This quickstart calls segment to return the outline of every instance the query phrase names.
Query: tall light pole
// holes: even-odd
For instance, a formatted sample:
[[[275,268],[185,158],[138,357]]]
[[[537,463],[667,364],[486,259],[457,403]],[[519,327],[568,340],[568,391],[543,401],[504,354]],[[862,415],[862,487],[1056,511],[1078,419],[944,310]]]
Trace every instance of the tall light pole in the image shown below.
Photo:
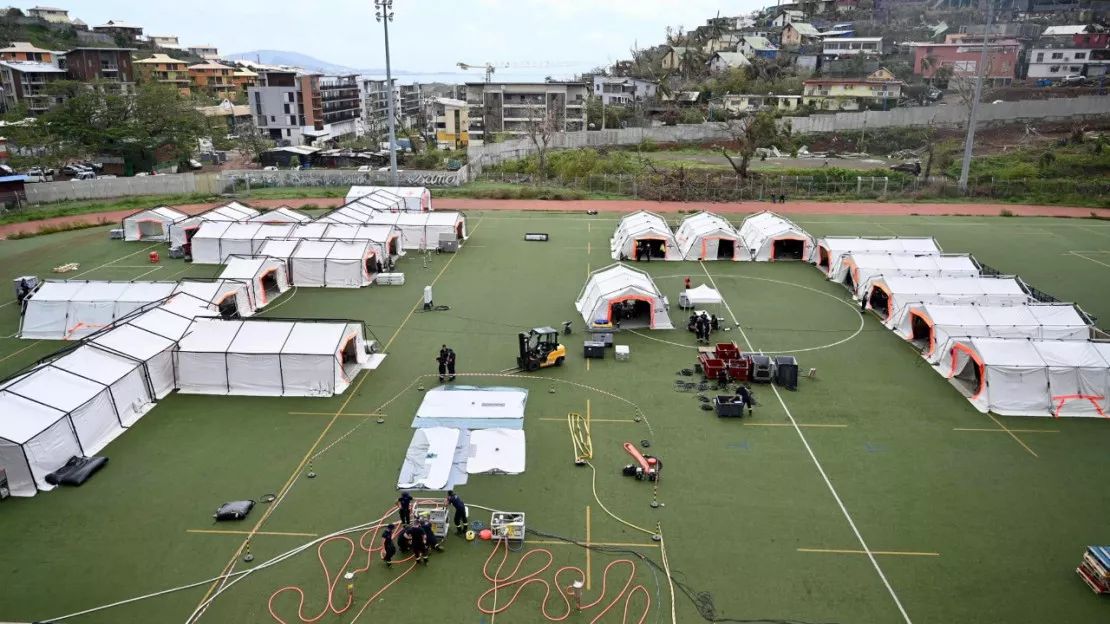
[[[968,122],[968,129],[960,176],[958,183],[958,188],[961,193],[967,193],[970,164],[982,90],[987,61],[988,43],[990,39],[990,28],[993,15],[992,0],[985,0],[987,10],[986,23],[983,36],[983,43],[977,73],[977,78],[974,90],[973,100]]]
[[[392,11],[393,0],[375,0],[376,19],[383,24],[385,45],[385,53],[388,97],[387,102],[389,151],[390,159],[390,186],[398,186],[395,123],[395,115],[394,94],[391,73],[388,23],[393,19],[394,15]]]

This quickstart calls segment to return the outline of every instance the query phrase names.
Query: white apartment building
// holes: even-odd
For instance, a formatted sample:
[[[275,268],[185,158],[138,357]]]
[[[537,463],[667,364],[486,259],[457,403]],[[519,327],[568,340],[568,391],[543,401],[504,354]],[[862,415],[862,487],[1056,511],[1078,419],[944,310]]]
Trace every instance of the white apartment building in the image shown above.
[[[1034,80],[1046,79],[1059,80],[1069,75],[1082,75],[1090,77],[1097,77],[1110,73],[1110,49],[1068,48],[1032,48],[1028,55],[1028,78]]]
[[[593,82],[593,93],[601,98],[605,105],[626,105],[636,102],[641,102],[654,99],[659,83],[635,78],[595,76]]]
[[[206,60],[220,60],[217,47],[205,44],[205,45],[190,46],[188,49],[189,52]]]
[[[585,129],[587,116],[586,106],[589,89],[587,83],[551,82],[547,83],[467,83],[467,101],[469,108],[469,141],[471,145],[482,145],[486,134],[506,134],[515,137],[526,137],[529,124],[553,116],[557,132],[581,131]]]
[[[248,100],[255,125],[261,134],[271,139],[292,145],[315,145],[349,136],[359,136],[365,131],[361,119],[361,102],[357,80],[354,76],[325,76],[313,74],[298,74],[294,71],[274,69],[259,69],[257,86],[248,88]]]

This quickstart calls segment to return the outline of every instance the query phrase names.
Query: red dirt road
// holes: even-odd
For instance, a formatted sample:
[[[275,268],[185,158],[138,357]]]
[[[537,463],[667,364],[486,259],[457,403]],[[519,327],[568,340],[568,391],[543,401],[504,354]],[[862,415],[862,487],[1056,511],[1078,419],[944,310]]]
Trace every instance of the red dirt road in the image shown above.
[[[1110,218],[1110,209],[1000,204],[952,204],[844,202],[789,201],[782,205],[763,202],[724,203],[698,202],[664,202],[621,200],[591,200],[569,201],[464,199],[440,198],[433,201],[437,210],[484,210],[583,212],[587,210],[625,213],[640,210],[667,213],[702,210],[730,214],[739,214],[770,210],[787,215],[875,215],[898,216],[914,215],[935,216],[998,216],[1004,209],[1018,216],[1068,217],[1076,218],[1096,216]],[[134,210],[88,214],[0,226],[0,240],[20,231],[34,231],[45,225],[57,225],[81,222],[92,223],[102,219],[119,222]],[[342,204],[341,198],[274,199],[247,201],[252,206],[274,208],[285,205],[295,209],[310,204],[321,207],[333,207]],[[220,204],[210,203],[174,206],[178,210],[190,215],[202,212]]]

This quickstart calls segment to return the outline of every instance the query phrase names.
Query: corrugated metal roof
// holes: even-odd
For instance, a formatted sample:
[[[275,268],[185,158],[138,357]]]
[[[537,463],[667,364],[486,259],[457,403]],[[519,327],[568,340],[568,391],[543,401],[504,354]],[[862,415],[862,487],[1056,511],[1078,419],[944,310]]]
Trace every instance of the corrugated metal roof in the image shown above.
[[[1065,36],[1070,35],[1083,34],[1087,32],[1088,26],[1086,25],[1066,25],[1064,26],[1051,26],[1046,28],[1042,35],[1043,36]]]
[[[51,64],[47,63],[24,61],[0,61],[0,65],[4,66],[16,71],[32,73],[65,73],[65,71]]]

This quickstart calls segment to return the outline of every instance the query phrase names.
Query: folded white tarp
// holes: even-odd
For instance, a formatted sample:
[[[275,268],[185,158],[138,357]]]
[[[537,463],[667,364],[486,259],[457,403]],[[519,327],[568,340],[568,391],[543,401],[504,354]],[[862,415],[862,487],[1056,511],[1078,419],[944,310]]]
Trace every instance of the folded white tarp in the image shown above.
[[[620,264],[615,264],[590,274],[575,303],[575,307],[582,316],[587,326],[593,326],[597,320],[611,320],[612,306],[627,301],[644,301],[650,306],[649,328],[654,329],[674,329],[665,306],[665,299],[648,274]]]
[[[398,489],[447,490],[460,433],[458,429],[439,427],[415,429],[403,463],[397,485]]]
[[[167,207],[157,207],[136,212],[124,218],[122,222],[124,233],[124,241],[166,242],[170,240],[170,231],[173,225],[188,219],[187,215]]]
[[[441,386],[426,392],[416,414],[417,418],[446,419],[523,419],[529,391],[521,388],[504,388],[486,389],[470,386],[453,387],[449,386]]]
[[[525,431],[495,428],[474,431],[470,433],[471,452],[466,467],[467,474],[522,474],[525,469]]]
[[[916,255],[938,255],[943,251],[933,237],[871,237],[827,236],[817,240],[812,252],[807,259],[830,277],[840,269],[839,264],[844,255],[851,253],[890,253]]]
[[[928,254],[916,255],[897,253],[880,254],[874,253],[853,253],[841,255],[838,267],[830,273],[829,280],[844,284],[852,293],[857,298],[867,283],[880,276],[893,277],[930,277],[937,278],[960,277],[978,277],[981,272],[980,266],[970,255],[948,254]]]
[[[790,260],[803,260],[809,257],[814,246],[813,237],[796,224],[774,213],[764,211],[746,218],[739,229],[739,235],[750,252],[752,260],[759,261]]]
[[[675,236],[664,218],[648,211],[638,211],[625,216],[621,219],[610,242],[611,255],[614,260],[637,259],[638,253],[644,253],[645,248],[652,258],[675,261],[684,259]]]
[[[352,202],[356,200],[379,192],[383,192],[404,199],[404,210],[412,212],[427,212],[432,210],[431,193],[426,187],[390,187],[368,186],[352,186],[346,197],[346,202]]]
[[[25,339],[48,340],[66,340],[85,337],[104,328],[144,307],[168,297],[177,285],[172,282],[47,281],[23,303],[24,312],[21,318],[20,337]]]

